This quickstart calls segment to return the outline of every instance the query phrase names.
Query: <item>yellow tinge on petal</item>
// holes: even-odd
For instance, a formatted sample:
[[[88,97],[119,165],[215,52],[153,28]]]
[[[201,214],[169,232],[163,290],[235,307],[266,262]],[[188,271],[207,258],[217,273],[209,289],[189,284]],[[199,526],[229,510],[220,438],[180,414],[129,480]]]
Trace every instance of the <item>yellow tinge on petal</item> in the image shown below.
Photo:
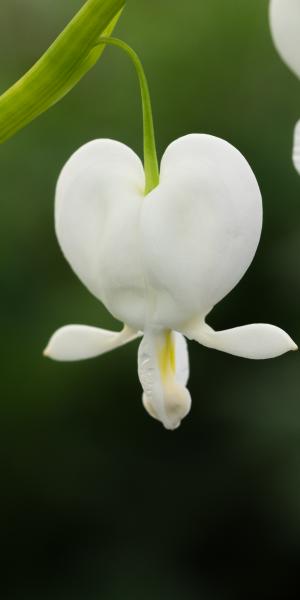
[[[165,331],[165,342],[159,353],[159,365],[162,379],[165,383],[169,378],[171,376],[175,377],[176,369],[176,354],[172,331]]]
[[[185,387],[188,375],[188,362],[186,346],[181,335],[172,331],[166,330],[153,335],[148,334],[141,344],[141,350],[139,356],[139,375],[144,389],[143,402],[146,409],[151,416],[161,421],[167,429],[176,429],[182,420],[190,410],[191,402],[190,394]]]

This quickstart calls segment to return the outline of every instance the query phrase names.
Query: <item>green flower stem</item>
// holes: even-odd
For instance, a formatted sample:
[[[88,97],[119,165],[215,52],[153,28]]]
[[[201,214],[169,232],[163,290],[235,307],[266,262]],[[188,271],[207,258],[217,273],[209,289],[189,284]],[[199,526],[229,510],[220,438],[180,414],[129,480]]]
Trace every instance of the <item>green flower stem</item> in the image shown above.
[[[142,64],[137,54],[131,47],[121,40],[111,37],[109,38],[102,36],[97,43],[102,44],[108,44],[116,46],[124,50],[131,59],[135,67],[139,80],[141,92],[143,111],[144,146],[144,164],[146,184],[145,187],[145,195],[154,189],[159,183],[159,168],[158,164],[154,130],[152,109],[148,83],[145,74]]]
[[[6,141],[22,128],[57,102],[71,90],[83,76],[97,61],[103,52],[103,48],[94,46],[101,34],[110,35],[121,13],[125,0],[88,0],[46,52],[29,71],[0,97],[0,143]]]

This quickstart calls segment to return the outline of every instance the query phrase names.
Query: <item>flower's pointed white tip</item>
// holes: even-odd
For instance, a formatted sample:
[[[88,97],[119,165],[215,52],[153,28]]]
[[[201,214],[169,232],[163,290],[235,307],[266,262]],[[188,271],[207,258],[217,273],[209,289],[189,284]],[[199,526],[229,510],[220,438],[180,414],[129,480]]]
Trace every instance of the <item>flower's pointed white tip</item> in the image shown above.
[[[189,391],[183,385],[177,384],[165,394],[164,403],[165,401],[165,410],[163,416],[159,416],[155,410],[150,400],[144,392],[143,397],[143,403],[144,407],[150,416],[161,422],[165,429],[170,431],[174,431],[180,427],[182,421],[190,411],[191,407],[191,397]]]
[[[47,344],[42,353],[43,357],[52,360],[61,362],[66,360],[70,360],[66,353],[65,349],[62,349],[61,345],[61,338],[64,338],[61,334],[61,330],[57,330],[51,337]]]
[[[180,426],[181,425],[181,421],[180,421],[176,423],[171,425],[167,423],[162,423],[164,427],[167,431],[173,431],[177,430]]]
[[[299,350],[299,348],[297,344],[294,341],[287,333],[282,330],[281,330],[283,335],[282,336],[283,343],[285,340],[285,348],[283,345],[282,350],[282,354],[292,351],[295,352]]]

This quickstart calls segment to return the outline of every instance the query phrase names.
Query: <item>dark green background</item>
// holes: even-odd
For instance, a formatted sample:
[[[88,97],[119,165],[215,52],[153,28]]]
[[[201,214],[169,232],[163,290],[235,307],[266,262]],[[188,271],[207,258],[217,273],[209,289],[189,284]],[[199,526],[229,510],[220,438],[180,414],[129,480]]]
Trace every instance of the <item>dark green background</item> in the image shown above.
[[[132,65],[117,49],[109,48],[97,66],[68,97],[0,149],[1,197],[0,245],[1,301],[0,319],[1,383],[0,439],[1,465],[1,544],[3,552],[0,597],[4,600],[227,600],[300,598],[300,580],[292,593],[300,563],[300,363],[296,352],[271,361],[251,362],[190,344],[192,411],[179,430],[170,434],[147,415],[142,407],[136,364],[137,343],[96,360],[63,365],[42,359],[41,351],[55,328],[73,322],[112,327],[118,326],[102,306],[85,290],[64,261],[55,238],[53,223],[53,197],[57,176],[68,156],[84,142],[97,137],[117,138],[141,154],[142,136],[138,86]],[[214,311],[209,322],[220,329],[261,320],[279,325],[300,341],[300,180],[291,163],[292,131],[300,112],[300,84],[280,60],[273,47],[268,26],[268,1],[262,0],[130,0],[116,32],[139,52],[146,68],[152,92],[160,157],[170,141],[189,132],[206,132],[223,137],[239,148],[253,167],[263,193],[265,218],[263,235],[255,261],[239,286]],[[79,0],[0,0],[0,84],[3,91],[34,62],[83,2]]]

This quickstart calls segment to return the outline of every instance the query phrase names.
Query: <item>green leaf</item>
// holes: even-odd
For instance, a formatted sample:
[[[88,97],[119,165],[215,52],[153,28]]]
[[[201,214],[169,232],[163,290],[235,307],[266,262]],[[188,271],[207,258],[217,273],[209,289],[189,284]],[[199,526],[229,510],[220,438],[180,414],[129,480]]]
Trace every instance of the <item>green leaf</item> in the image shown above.
[[[4,142],[66,95],[91,68],[96,63],[103,52],[104,46],[94,46],[101,35],[110,36],[122,11],[125,0],[88,0],[46,52],[29,71],[0,97],[0,143]]]

